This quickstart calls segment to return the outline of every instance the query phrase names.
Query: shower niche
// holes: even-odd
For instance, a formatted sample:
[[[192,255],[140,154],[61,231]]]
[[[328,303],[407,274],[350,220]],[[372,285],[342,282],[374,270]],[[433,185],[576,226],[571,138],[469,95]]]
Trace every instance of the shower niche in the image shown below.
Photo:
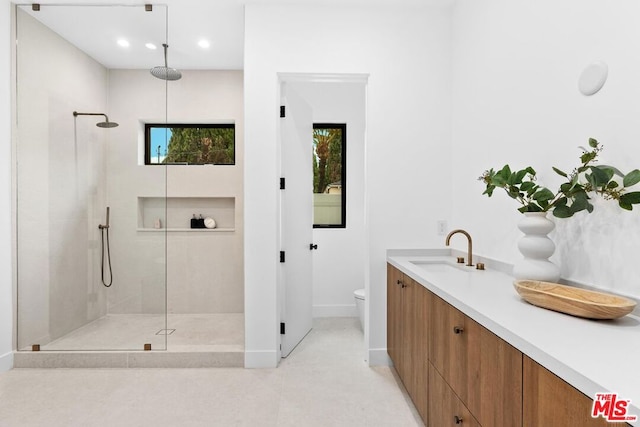
[[[169,232],[203,232],[214,233],[235,231],[235,197],[138,197],[138,223],[137,232],[157,232],[165,230]],[[205,218],[209,217],[215,219],[216,228],[191,228],[190,223],[193,216]],[[159,219],[160,228],[157,227]]]

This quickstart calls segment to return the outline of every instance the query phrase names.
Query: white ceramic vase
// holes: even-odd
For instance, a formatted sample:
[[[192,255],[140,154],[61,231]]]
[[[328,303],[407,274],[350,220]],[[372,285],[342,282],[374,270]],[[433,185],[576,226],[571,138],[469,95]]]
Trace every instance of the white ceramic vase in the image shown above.
[[[547,259],[555,252],[555,243],[546,235],[554,229],[555,225],[547,216],[547,212],[528,212],[523,214],[522,220],[518,223],[518,227],[525,235],[518,241],[518,247],[524,258],[515,264],[513,270],[513,274],[516,279],[526,279],[553,282],[557,282],[560,277],[560,271],[559,267]]]

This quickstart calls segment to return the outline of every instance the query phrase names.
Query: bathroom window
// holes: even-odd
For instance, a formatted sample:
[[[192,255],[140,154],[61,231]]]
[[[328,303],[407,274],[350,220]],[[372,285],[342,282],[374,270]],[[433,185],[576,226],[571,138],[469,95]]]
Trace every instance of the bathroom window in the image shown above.
[[[313,193],[314,228],[346,228],[346,173],[345,169],[346,161],[346,124],[337,124],[319,123],[313,125]]]
[[[196,165],[212,164],[217,165],[235,165],[235,124],[145,124],[145,165],[175,164]]]

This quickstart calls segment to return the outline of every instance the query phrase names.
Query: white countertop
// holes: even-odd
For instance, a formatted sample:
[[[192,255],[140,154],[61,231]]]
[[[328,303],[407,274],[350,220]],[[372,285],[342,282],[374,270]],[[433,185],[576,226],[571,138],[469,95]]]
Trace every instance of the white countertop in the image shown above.
[[[448,248],[420,250],[387,250],[387,261],[434,293],[591,398],[600,392],[618,393],[618,399],[631,399],[628,415],[637,415],[638,420],[629,424],[640,427],[640,316],[628,315],[616,320],[594,320],[584,319],[536,307],[522,300],[513,287],[513,277],[506,273],[505,265],[485,260],[487,270],[481,271],[456,263]],[[453,268],[436,267],[430,272],[411,262],[445,261]]]

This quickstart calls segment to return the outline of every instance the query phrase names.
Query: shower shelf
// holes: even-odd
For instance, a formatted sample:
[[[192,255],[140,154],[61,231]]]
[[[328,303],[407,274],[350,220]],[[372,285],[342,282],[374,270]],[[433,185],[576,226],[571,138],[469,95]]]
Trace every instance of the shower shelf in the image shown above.
[[[231,232],[235,231],[235,197],[152,197],[138,196],[138,219],[137,232],[191,232],[210,233]],[[213,229],[194,229],[190,228],[191,219],[194,214],[198,216],[211,217],[216,221],[217,227]],[[155,228],[154,224],[159,218],[162,228]]]

